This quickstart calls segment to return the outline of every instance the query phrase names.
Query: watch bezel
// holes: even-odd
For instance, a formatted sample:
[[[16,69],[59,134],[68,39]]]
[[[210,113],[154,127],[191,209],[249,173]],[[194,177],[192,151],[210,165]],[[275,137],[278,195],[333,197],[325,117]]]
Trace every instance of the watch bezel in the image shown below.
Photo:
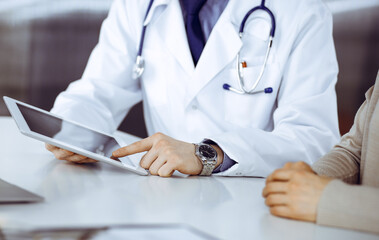
[[[209,144],[205,144],[203,143],[198,145],[198,152],[200,157],[201,155],[202,160],[205,161],[210,162],[217,161],[217,151]],[[211,151],[213,156],[206,156],[205,154],[207,149]]]
[[[196,148],[196,154],[200,159],[203,163],[216,163],[217,161],[217,151],[209,144],[201,143],[199,144],[195,144]],[[208,157],[204,156],[201,150],[200,151],[201,147],[206,147],[211,150],[214,154],[214,156],[210,157]]]

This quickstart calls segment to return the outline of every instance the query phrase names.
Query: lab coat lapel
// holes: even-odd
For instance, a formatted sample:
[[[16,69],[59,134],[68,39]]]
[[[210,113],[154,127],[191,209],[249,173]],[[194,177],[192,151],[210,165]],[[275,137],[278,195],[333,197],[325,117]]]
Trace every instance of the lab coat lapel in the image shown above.
[[[196,68],[194,76],[191,80],[191,84],[188,85],[189,89],[189,94],[186,100],[186,106],[188,106],[196,95],[200,92],[202,88],[227,66],[231,62],[234,60],[242,45],[242,42],[238,35],[238,26],[233,19],[231,19],[232,14],[231,13],[233,6],[231,6],[232,0],[227,6],[214,27],[204,48]],[[216,89],[222,92],[222,85],[220,85],[220,89]]]
[[[194,70],[194,65],[189,47],[181,9],[179,1],[175,0],[162,0],[152,6],[152,10],[154,6],[158,6],[166,3],[166,8],[157,19],[158,20],[153,23],[154,27],[150,27],[150,29],[154,29],[158,33],[154,35],[162,38],[161,42],[165,44],[165,45],[169,51],[175,58],[179,63],[182,68],[190,75],[192,75]],[[152,16],[148,16],[145,22],[145,25],[151,20]],[[154,14],[151,10],[151,15]]]

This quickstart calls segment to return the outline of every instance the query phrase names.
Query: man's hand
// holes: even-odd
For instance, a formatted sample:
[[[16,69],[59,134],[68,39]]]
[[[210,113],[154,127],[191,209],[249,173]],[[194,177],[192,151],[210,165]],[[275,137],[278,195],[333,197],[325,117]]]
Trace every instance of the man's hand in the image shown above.
[[[59,160],[64,160],[75,163],[90,163],[97,162],[97,160],[91,159],[81,155],[77,154],[74,153],[64,149],[62,149],[47,143],[45,143],[45,148],[54,154],[55,158]]]
[[[148,151],[142,158],[140,162],[140,166],[149,170],[152,175],[158,175],[162,177],[171,177],[175,169],[184,174],[197,175],[201,173],[203,165],[195,154],[195,148],[194,144],[189,143],[176,140],[161,133],[156,133],[150,137],[121,148],[113,152],[113,157],[118,158],[137,153]],[[216,148],[219,155],[222,149]],[[218,161],[218,165],[222,162]]]
[[[265,199],[266,197],[265,204],[270,208],[270,212],[274,215],[287,218],[315,222],[316,220],[318,202],[325,187],[332,179],[324,177],[321,177],[315,174],[309,165],[302,162],[293,164],[286,164],[284,168],[275,171],[267,177],[266,184],[262,194]]]

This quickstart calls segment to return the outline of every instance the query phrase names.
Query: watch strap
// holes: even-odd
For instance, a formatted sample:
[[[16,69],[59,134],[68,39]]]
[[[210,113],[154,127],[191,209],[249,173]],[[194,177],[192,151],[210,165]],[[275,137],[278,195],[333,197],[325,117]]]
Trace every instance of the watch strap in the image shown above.
[[[203,168],[200,174],[198,175],[203,176],[210,176],[212,174],[215,167],[215,164],[211,165],[213,164],[204,163],[203,161]]]

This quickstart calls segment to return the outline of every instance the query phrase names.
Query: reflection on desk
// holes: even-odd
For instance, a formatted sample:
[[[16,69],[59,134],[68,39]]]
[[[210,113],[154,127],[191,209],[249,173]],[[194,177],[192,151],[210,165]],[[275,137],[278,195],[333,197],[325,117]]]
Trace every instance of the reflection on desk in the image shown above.
[[[137,194],[135,199],[137,199],[143,203],[147,208],[155,206],[157,201],[162,203],[162,208],[168,208],[174,206],[179,202],[183,206],[193,206],[197,208],[212,209],[223,203],[233,200],[231,195],[222,182],[221,182],[216,178],[203,177],[203,178],[196,177],[178,178],[174,181],[171,181],[167,178],[163,178],[155,176],[150,176],[150,177],[142,179],[136,190]],[[166,197],[170,195],[170,199]]]

